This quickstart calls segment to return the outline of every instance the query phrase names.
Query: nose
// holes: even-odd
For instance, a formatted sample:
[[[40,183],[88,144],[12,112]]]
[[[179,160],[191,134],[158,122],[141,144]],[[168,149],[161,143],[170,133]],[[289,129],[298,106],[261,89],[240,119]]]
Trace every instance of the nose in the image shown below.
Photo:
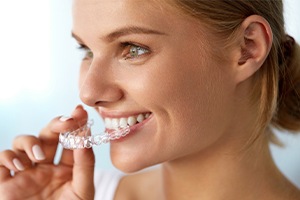
[[[108,103],[116,102],[123,97],[123,93],[121,89],[117,83],[116,84],[116,79],[113,74],[109,69],[109,67],[102,67],[96,64],[97,63],[92,63],[89,67],[85,72],[86,73],[81,72],[80,96],[81,101],[89,106],[95,107],[96,106],[103,106]]]

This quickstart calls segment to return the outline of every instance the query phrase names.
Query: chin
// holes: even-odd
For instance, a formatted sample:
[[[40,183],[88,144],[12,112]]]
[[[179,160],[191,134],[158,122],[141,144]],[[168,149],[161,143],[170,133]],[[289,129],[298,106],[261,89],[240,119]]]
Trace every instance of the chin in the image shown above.
[[[131,161],[124,159],[112,159],[112,164],[118,169],[125,173],[134,173],[139,171],[145,168],[147,166],[144,166],[137,162]]]
[[[111,159],[113,166],[125,173],[134,173],[144,169],[152,166],[156,164],[154,164],[146,163],[142,161],[136,161],[138,160],[122,157],[124,158],[117,158],[115,157]]]

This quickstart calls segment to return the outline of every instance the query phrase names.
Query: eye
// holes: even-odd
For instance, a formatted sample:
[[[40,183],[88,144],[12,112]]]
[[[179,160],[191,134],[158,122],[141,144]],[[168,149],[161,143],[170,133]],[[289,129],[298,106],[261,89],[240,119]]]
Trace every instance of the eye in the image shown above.
[[[124,52],[123,50],[122,56],[123,56],[125,60],[138,58],[139,57],[149,53],[151,51],[147,48],[143,47],[133,44],[129,43],[122,44],[125,46]]]
[[[79,45],[78,49],[82,51],[83,53],[83,57],[82,55],[83,59],[84,60],[92,59],[93,57],[93,53],[86,45],[80,44]]]

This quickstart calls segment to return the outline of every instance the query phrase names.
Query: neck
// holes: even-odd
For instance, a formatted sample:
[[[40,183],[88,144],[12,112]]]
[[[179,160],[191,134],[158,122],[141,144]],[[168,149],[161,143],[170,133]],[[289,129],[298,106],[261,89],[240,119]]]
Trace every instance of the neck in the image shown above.
[[[232,147],[234,144],[226,145],[232,148],[221,147],[213,147],[190,156],[165,163],[162,167],[164,199],[212,199],[216,200],[221,199],[228,199],[232,200],[239,199],[266,199],[267,191],[272,193],[278,189],[278,185],[273,184],[278,183],[278,179],[283,179],[283,177],[276,168],[273,162],[269,151],[267,139],[259,138],[254,144],[245,150],[238,150]]]

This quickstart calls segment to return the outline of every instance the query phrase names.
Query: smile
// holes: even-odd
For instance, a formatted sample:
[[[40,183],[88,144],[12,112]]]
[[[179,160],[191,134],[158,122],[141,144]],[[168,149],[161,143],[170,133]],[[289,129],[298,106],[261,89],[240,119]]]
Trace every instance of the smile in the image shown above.
[[[116,129],[120,127],[133,126],[138,123],[140,123],[144,121],[145,119],[149,118],[149,117],[151,113],[143,113],[133,116],[118,118],[107,118],[109,117],[104,118],[104,122],[106,130],[107,129]]]

